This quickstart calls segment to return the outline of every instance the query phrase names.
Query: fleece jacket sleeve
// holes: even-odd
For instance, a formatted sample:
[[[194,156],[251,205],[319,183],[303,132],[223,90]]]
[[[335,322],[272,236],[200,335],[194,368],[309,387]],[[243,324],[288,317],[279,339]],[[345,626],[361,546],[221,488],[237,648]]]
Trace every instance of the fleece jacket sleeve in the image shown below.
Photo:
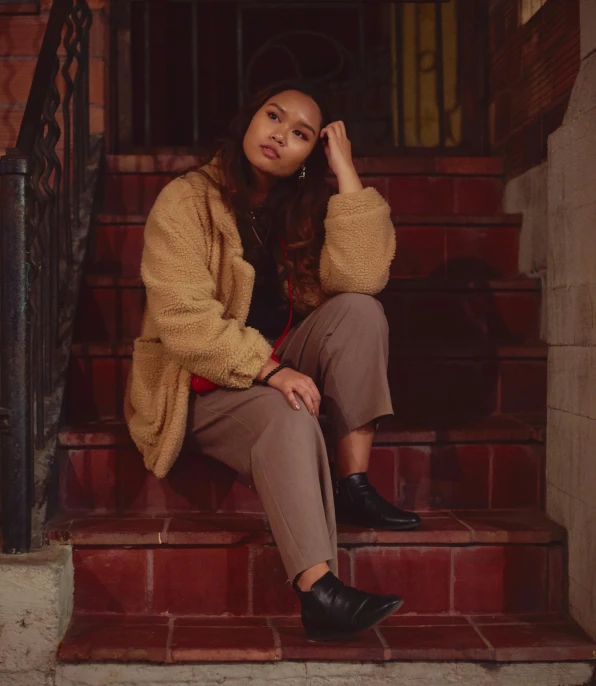
[[[330,198],[325,221],[325,240],[321,255],[320,268],[320,279],[323,290],[330,295],[346,292],[354,292],[374,295],[380,292],[388,282],[390,266],[395,254],[396,247],[395,230],[391,219],[389,206],[376,189],[370,187],[361,191],[335,195]]]
[[[271,355],[272,348],[263,336],[253,328],[245,327],[235,318],[224,318],[224,305],[216,299],[216,285],[207,267],[207,247],[204,230],[199,226],[201,213],[197,211],[197,191],[182,177],[167,185],[159,195],[149,215],[145,230],[141,275],[146,288],[148,306],[154,318],[162,342],[169,353],[184,368],[221,386],[236,388],[248,388]]]

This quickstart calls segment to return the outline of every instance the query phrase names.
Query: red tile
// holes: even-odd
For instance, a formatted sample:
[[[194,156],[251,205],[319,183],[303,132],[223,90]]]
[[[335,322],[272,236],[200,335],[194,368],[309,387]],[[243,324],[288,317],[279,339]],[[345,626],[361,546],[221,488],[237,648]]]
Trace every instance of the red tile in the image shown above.
[[[503,172],[503,162],[501,158],[453,157],[451,158],[437,157],[435,161],[435,166],[437,173],[444,174],[473,175],[490,175],[501,176]]]
[[[176,461],[165,479],[157,480],[163,493],[163,502],[168,512],[193,510],[191,511],[210,511],[214,509],[212,497],[212,488],[214,480],[214,471],[218,463],[184,446]],[[150,489],[150,498],[154,490]],[[149,498],[148,505],[152,504]]]
[[[370,459],[368,474],[371,483],[379,493],[383,497],[391,503],[395,503],[396,499],[395,486],[396,458],[397,452],[395,448],[387,448],[373,447]]]
[[[108,214],[147,214],[151,208],[161,189],[172,180],[172,176],[161,174],[154,175],[150,174],[139,175],[135,174],[108,174],[106,180],[103,211]]]
[[[551,521],[541,511],[529,509],[521,510],[497,510],[457,511],[452,513],[472,530],[472,537],[475,542],[492,544],[507,543],[548,544],[553,542],[560,543],[564,538],[565,532],[561,526]]]
[[[407,320],[407,337],[410,342],[418,340],[435,342],[444,341],[463,341],[486,340],[486,298],[483,294],[463,293],[435,293],[409,293],[405,310],[405,316]],[[390,320],[390,332],[392,320]]]
[[[457,446],[444,446],[429,448],[399,447],[399,486],[400,500],[406,507],[447,509],[452,508],[480,508],[488,506],[489,465],[489,450],[487,445],[461,445]]]
[[[433,507],[439,507],[440,503],[435,503],[431,498],[431,448],[427,446],[400,446],[398,449],[399,453],[398,472],[398,504],[405,509],[423,510]]]
[[[115,484],[116,462],[116,451],[112,449],[101,449],[97,450],[80,450],[66,451],[62,454],[61,485],[61,499],[62,507],[66,510],[82,510],[111,511],[116,509],[116,488]]]
[[[476,214],[480,215],[497,213],[501,211],[503,190],[503,185],[500,178],[480,177],[463,177],[455,179],[455,212],[461,214]]]
[[[410,615],[394,614],[383,621],[379,626],[382,628],[386,626],[392,627],[395,626],[401,627],[418,626],[439,627],[448,626],[470,626],[466,617],[450,615]]]
[[[236,472],[225,465],[214,461],[211,467],[211,480],[214,492],[214,509],[218,511],[253,513],[265,513],[262,504],[255,487],[241,479]]]
[[[533,661],[593,660],[594,655],[595,643],[574,623],[551,623],[483,626],[480,631],[494,647],[496,659],[503,662]]]
[[[299,627],[275,626],[281,642],[282,659],[292,660],[331,661],[331,660],[344,661],[360,660],[365,661],[377,661],[385,659],[385,652],[380,640],[375,631],[369,630],[343,641],[315,642],[308,641],[303,628]]]
[[[355,586],[368,592],[387,593],[395,593],[404,599],[404,611],[410,613],[437,613],[448,612],[450,608],[450,551],[446,548],[405,547],[401,548],[385,547],[378,549],[359,549],[355,551]]]
[[[465,427],[475,423],[493,413],[496,408],[499,367],[497,361],[490,359],[483,360],[433,359],[421,357],[390,357],[388,375],[390,381],[395,414],[403,423],[420,427],[431,427],[436,432],[457,427]]]
[[[351,564],[350,551],[342,548],[338,548],[338,575],[341,581],[348,585],[353,585],[352,581],[351,568]]]
[[[526,412],[543,412],[546,407],[547,366],[545,360],[535,361],[503,361],[501,368],[501,411],[505,413]]]
[[[566,572],[566,558],[563,547],[559,545],[553,545],[548,547],[548,609],[552,612],[560,612],[568,607],[568,595],[567,584],[568,580]]]
[[[154,611],[158,613],[181,614],[221,614],[225,612],[240,615],[248,614],[248,548],[243,546],[235,548],[163,548],[154,550]]]
[[[539,497],[539,485],[540,473],[544,466],[542,446],[537,446],[498,444],[493,447],[493,463],[491,508],[500,508],[536,507],[540,506]]]
[[[379,629],[390,649],[390,660],[483,660],[490,659],[491,652],[487,645],[471,626],[383,626]]]
[[[547,599],[546,548],[542,546],[488,546],[457,549],[454,553],[454,611],[468,614],[497,612],[508,613],[541,612],[546,611]]]
[[[177,617],[174,621],[176,627],[216,627],[220,628],[239,627],[265,627],[269,626],[268,618],[264,617],[242,616],[235,617],[227,616],[191,616],[187,617]]]
[[[446,274],[448,278],[469,280],[477,278],[492,279],[517,276],[518,272],[517,262],[519,229],[515,227],[505,227],[481,228],[473,227],[451,227],[446,230]]]
[[[393,212],[399,214],[437,214],[454,213],[454,179],[445,177],[411,176],[389,177],[388,186],[388,200]]]
[[[72,423],[80,423],[95,420],[99,418],[122,418],[122,402],[126,380],[130,366],[130,359],[111,357],[75,357],[71,357],[69,380],[70,395],[66,420]]]
[[[70,541],[72,545],[107,545],[111,546],[124,545],[142,545],[159,544],[161,535],[165,524],[164,518],[110,517],[94,517],[73,519],[69,528]]]
[[[152,623],[132,624],[128,622],[118,623],[110,621],[106,622],[101,620],[89,621],[79,617],[71,626],[59,649],[59,658],[64,661],[100,661],[167,662],[168,625]]]
[[[482,508],[488,506],[489,481],[489,450],[487,445],[460,445],[456,446],[445,446],[432,451],[430,464],[431,500],[435,506],[445,508]]]
[[[93,270],[100,270],[125,276],[140,276],[140,267],[143,245],[144,225],[113,225],[111,226],[97,226],[97,238],[91,259],[93,266]]]
[[[179,515],[174,517],[169,521],[166,532],[162,537],[162,543],[169,545],[232,545],[249,542],[262,544],[271,541],[271,535],[264,520],[258,517],[247,517],[235,515],[203,514],[188,513],[187,515]]]
[[[258,661],[268,661],[280,659],[279,649],[275,647],[273,631],[268,627],[252,626],[248,627],[230,626],[221,627],[187,626],[181,626],[175,625],[171,646],[172,658],[174,662],[226,662],[239,661],[243,662]]]
[[[75,570],[75,606],[78,611],[95,612],[140,613],[147,613],[147,551],[142,549],[128,549],[118,548],[112,549],[74,548],[73,553],[73,562]]]
[[[391,267],[391,276],[395,278],[432,278],[439,279],[445,277],[445,228],[438,226],[415,226],[397,225],[396,230],[397,245],[396,254]]]
[[[488,295],[487,326],[491,335],[500,340],[512,340],[521,341],[538,340],[540,331],[540,294],[535,292],[525,293],[502,293]]]
[[[253,568],[251,578],[253,586],[254,611],[255,615],[291,615],[300,613],[300,605],[298,597],[288,581],[286,572],[277,548],[272,546],[265,546],[254,549]]]

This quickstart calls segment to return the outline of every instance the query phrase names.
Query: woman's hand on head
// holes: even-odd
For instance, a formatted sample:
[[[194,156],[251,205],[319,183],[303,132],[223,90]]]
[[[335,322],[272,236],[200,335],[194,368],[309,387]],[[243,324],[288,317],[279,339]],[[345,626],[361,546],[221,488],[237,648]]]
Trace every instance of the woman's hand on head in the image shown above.
[[[301,373],[289,368],[284,368],[272,376],[267,383],[271,387],[283,393],[291,407],[296,410],[300,410],[300,406],[296,394],[300,396],[310,414],[318,418],[321,399],[320,394],[313,380],[309,377]],[[269,361],[257,377],[258,381],[263,378],[279,364]]]
[[[352,156],[351,143],[347,136],[346,128],[343,121],[336,121],[323,128],[320,133],[320,136],[323,140],[323,144],[329,165],[334,174],[339,177],[342,173],[354,168]]]
[[[347,136],[346,129],[343,121],[337,121],[330,124],[322,129],[320,135],[323,140],[323,144],[330,168],[336,176],[338,180],[340,193],[362,191],[362,185],[355,168],[352,157],[351,143]],[[325,136],[328,138],[325,142]]]

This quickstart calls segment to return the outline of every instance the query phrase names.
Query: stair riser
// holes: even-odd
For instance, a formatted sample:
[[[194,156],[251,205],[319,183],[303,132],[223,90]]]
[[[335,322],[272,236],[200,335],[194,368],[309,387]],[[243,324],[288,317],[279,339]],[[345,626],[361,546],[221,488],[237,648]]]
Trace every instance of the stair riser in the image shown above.
[[[519,241],[519,227],[510,225],[485,227],[472,225],[462,226],[417,225],[400,224],[396,230],[398,244],[396,256],[391,269],[392,276],[398,278],[468,279],[483,280],[514,277],[519,273],[517,261]],[[139,277],[143,243],[144,226],[140,225],[102,225],[97,228],[97,236],[91,259],[93,271],[109,273],[128,277]]]
[[[108,612],[133,614],[260,615],[287,615],[299,613],[296,594],[285,582],[285,572],[275,546],[239,545],[231,547],[74,548],[75,612]],[[405,601],[402,612],[424,614],[536,613],[562,610],[563,594],[561,575],[563,548],[558,544],[545,545],[488,546],[386,546],[382,548],[361,547],[340,549],[340,576],[347,583],[373,592],[394,592],[402,595]]]
[[[488,338],[492,340],[511,343],[537,340],[539,336],[540,294],[536,292],[493,292],[476,293],[413,293],[409,292],[383,293],[381,297],[390,326],[391,340],[409,342],[471,341]],[[144,289],[136,287],[82,287],[75,332],[75,342],[111,342],[135,338],[140,335],[145,297]]]
[[[499,213],[501,206],[503,186],[500,178],[488,176],[445,176],[423,175],[395,176],[362,176],[364,187],[373,186],[388,200],[393,212],[401,214],[465,214],[474,215]],[[106,181],[103,212],[109,214],[148,214],[159,192],[174,176],[166,174],[108,174]]]
[[[476,419],[497,413],[544,412],[546,404],[546,359],[475,359],[466,360],[411,358],[390,359],[389,378],[396,415],[409,423],[438,429],[464,425]],[[82,357],[72,356],[70,364],[64,421],[69,424],[82,423],[99,419],[121,419],[125,385],[131,363],[130,357]],[[488,342],[486,352],[489,358],[494,354],[494,348]]]
[[[542,505],[542,477],[544,469],[544,448],[542,444],[487,444],[374,447],[368,474],[372,483],[386,499],[402,507],[419,511],[454,509],[493,509],[538,507]],[[158,479],[144,467],[142,457],[133,446],[62,450],[61,459],[61,509],[69,511],[130,514],[155,514],[195,512],[214,512],[263,513],[263,508],[254,489],[237,480],[235,473],[224,465],[199,455],[183,452],[166,479]]]

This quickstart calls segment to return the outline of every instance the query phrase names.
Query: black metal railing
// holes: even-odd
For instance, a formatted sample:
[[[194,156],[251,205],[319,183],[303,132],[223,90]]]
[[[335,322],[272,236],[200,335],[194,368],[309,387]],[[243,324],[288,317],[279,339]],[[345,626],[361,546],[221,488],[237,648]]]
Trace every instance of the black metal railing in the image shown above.
[[[474,11],[475,0],[285,0],[121,0],[115,22],[118,142],[118,152],[184,147],[196,149],[225,132],[223,125],[257,88],[290,78],[307,77],[325,87],[333,113],[346,121],[354,147],[361,152],[402,149],[459,150],[467,145],[465,122],[476,114],[462,111],[462,90],[477,92],[477,83],[465,82],[460,75],[470,68],[460,60],[477,38],[462,31]],[[472,59],[479,65],[485,60],[486,46]]]
[[[73,309],[75,264],[73,249],[78,228],[88,220],[87,196],[89,189],[88,165],[91,153],[89,129],[89,38],[92,14],[85,0],[54,0],[42,44],[15,148],[10,149],[0,160],[0,233],[2,242],[1,259],[1,344],[2,548],[5,553],[29,552],[31,546],[35,453],[43,449],[56,431],[60,402],[56,397],[64,376],[68,355],[65,345],[71,331],[71,314]]]

